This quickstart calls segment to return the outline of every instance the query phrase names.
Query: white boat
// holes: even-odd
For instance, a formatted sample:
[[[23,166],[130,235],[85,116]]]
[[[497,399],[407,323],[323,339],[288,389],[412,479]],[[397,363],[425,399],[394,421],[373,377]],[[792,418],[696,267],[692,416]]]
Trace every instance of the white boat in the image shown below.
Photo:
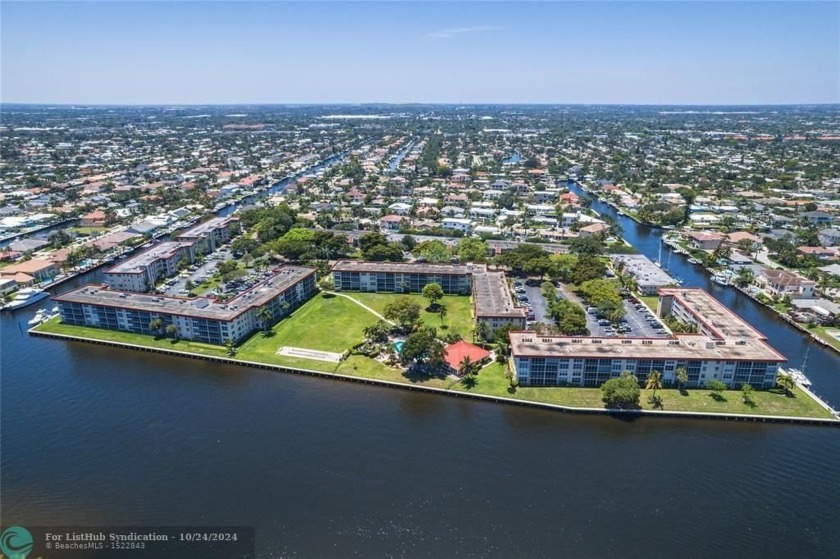
[[[693,257],[692,257],[688,259],[688,262],[692,264],[697,265],[701,263],[700,260],[697,259]]]
[[[812,383],[805,375],[801,370],[793,368],[788,369],[784,369],[780,368],[779,371],[788,375],[798,384],[806,388],[810,387]]]
[[[711,279],[714,282],[721,285],[728,285],[729,283],[728,277],[722,274],[714,274]]]
[[[25,288],[18,291],[12,301],[3,307],[3,309],[12,310],[23,308],[43,299],[49,297],[49,293],[45,291],[33,288]]]
[[[33,318],[28,321],[28,325],[35,326],[40,324],[51,318],[43,309],[40,309]]]

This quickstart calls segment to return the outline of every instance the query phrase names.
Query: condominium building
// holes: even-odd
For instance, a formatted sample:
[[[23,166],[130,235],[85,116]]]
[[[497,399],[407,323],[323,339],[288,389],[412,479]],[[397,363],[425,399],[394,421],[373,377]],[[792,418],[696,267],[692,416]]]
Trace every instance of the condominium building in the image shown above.
[[[258,315],[259,309],[266,308],[270,311],[272,323],[289,314],[316,293],[316,270],[297,266],[282,266],[270,277],[224,303],[204,298],[186,299],[150,295],[116,290],[89,285],[52,298],[57,302],[62,323],[151,335],[155,335],[170,325],[176,326],[177,336],[182,339],[222,345],[228,338],[238,342],[263,325]],[[152,330],[152,324],[155,319],[161,319],[163,327],[160,331]]]
[[[218,246],[225,243],[231,239],[239,230],[240,225],[237,217],[227,216],[229,217],[215,217],[209,220],[183,232],[177,236],[176,240],[186,242],[190,242],[194,244],[196,254],[208,254],[216,250]]]
[[[143,293],[152,290],[159,280],[173,275],[177,272],[179,263],[185,259],[189,262],[193,262],[196,256],[193,243],[170,241],[163,242],[124,261],[105,271],[104,280],[113,289],[117,290]]]
[[[526,312],[524,308],[515,305],[505,274],[499,271],[488,271],[482,266],[482,270],[472,275],[472,291],[474,307],[475,322],[486,324],[491,339],[495,337],[494,332],[503,326],[509,324],[518,329],[524,329],[526,325]]]
[[[617,268],[622,262],[625,268],[625,271],[635,279],[639,292],[645,295],[655,295],[660,288],[677,284],[677,280],[664,271],[646,256],[639,254],[632,255],[616,255],[611,258],[613,267]]]
[[[470,264],[460,265],[413,263],[371,262],[342,260],[333,265],[332,274],[335,291],[387,292],[392,293],[420,293],[425,285],[435,283],[440,284],[445,294],[458,295],[472,294],[475,321],[487,324],[490,339],[497,329],[509,323],[519,329],[526,327],[526,310],[515,305],[504,273],[500,271],[489,271],[485,264]]]
[[[432,283],[438,283],[446,294],[466,295],[470,293],[473,265],[457,265],[413,263],[375,262],[348,260],[340,260],[331,268],[335,291],[389,292],[394,293],[420,293],[425,285]]]
[[[764,336],[702,289],[660,289],[659,315],[670,314],[698,326],[698,334],[679,334],[666,338],[542,336],[534,332],[514,332],[510,333],[512,354],[511,365],[520,384],[524,386],[548,386],[565,385],[598,386],[628,370],[642,380],[653,370],[661,371],[665,385],[676,384],[676,371],[683,367],[688,375],[688,386],[701,387],[711,380],[720,380],[733,389],[747,383],[758,388],[773,387],[779,364],[787,360],[768,345]]]

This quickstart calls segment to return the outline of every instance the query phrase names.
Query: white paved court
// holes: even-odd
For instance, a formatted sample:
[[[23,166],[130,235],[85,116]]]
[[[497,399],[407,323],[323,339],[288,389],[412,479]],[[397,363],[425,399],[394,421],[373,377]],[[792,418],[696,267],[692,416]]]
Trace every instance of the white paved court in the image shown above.
[[[279,347],[276,353],[277,355],[316,360],[337,363],[339,363],[342,354],[338,353],[301,348],[289,347]]]

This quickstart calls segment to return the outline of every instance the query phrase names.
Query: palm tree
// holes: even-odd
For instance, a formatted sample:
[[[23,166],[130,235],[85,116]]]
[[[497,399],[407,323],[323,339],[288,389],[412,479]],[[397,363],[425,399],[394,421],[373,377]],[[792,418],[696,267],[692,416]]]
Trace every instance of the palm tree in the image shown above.
[[[235,355],[236,352],[234,340],[232,338],[229,338],[225,339],[224,344],[227,350],[228,355],[231,356]]]
[[[652,370],[648,375],[646,379],[646,389],[653,390],[653,397],[655,400],[657,390],[662,390],[662,373],[657,370]]]
[[[474,335],[474,339],[486,340],[490,334],[490,330],[486,322],[479,321],[476,326],[473,333]]]
[[[273,314],[267,306],[263,306],[257,311],[256,316],[258,320],[262,323],[264,331],[268,331],[270,327],[271,320],[273,319]]]
[[[688,382],[689,382],[689,378],[688,373],[685,367],[678,367],[675,372],[675,375],[678,382],[680,390],[684,389]]]
[[[160,333],[164,326],[163,320],[159,317],[150,320],[149,327],[156,335]]]
[[[447,315],[447,310],[446,306],[442,305],[441,305],[438,310],[438,314],[442,323],[443,323]]]
[[[747,267],[741,267],[738,271],[735,281],[738,286],[743,288],[749,286],[753,282],[754,278],[754,273],[752,269]]]
[[[174,324],[170,324],[165,327],[165,331],[167,335],[177,339],[178,329],[178,327]]]
[[[459,375],[465,378],[471,378],[475,372],[475,368],[477,364],[473,362],[469,356],[465,356],[459,364],[458,371]]]
[[[793,378],[790,374],[783,372],[779,372],[776,377],[776,384],[785,391],[785,395],[790,395],[795,390],[796,384]]]

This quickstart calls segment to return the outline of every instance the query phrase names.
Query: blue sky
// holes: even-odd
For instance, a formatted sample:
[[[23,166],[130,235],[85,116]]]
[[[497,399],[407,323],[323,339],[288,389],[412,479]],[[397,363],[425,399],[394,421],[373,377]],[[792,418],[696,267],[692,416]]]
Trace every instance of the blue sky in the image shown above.
[[[0,7],[0,98],[3,102],[125,104],[386,102],[505,103],[654,103],[697,104],[840,103],[840,3],[774,2],[546,2],[524,3],[492,2],[379,2],[375,3],[265,2],[1,2]]]

